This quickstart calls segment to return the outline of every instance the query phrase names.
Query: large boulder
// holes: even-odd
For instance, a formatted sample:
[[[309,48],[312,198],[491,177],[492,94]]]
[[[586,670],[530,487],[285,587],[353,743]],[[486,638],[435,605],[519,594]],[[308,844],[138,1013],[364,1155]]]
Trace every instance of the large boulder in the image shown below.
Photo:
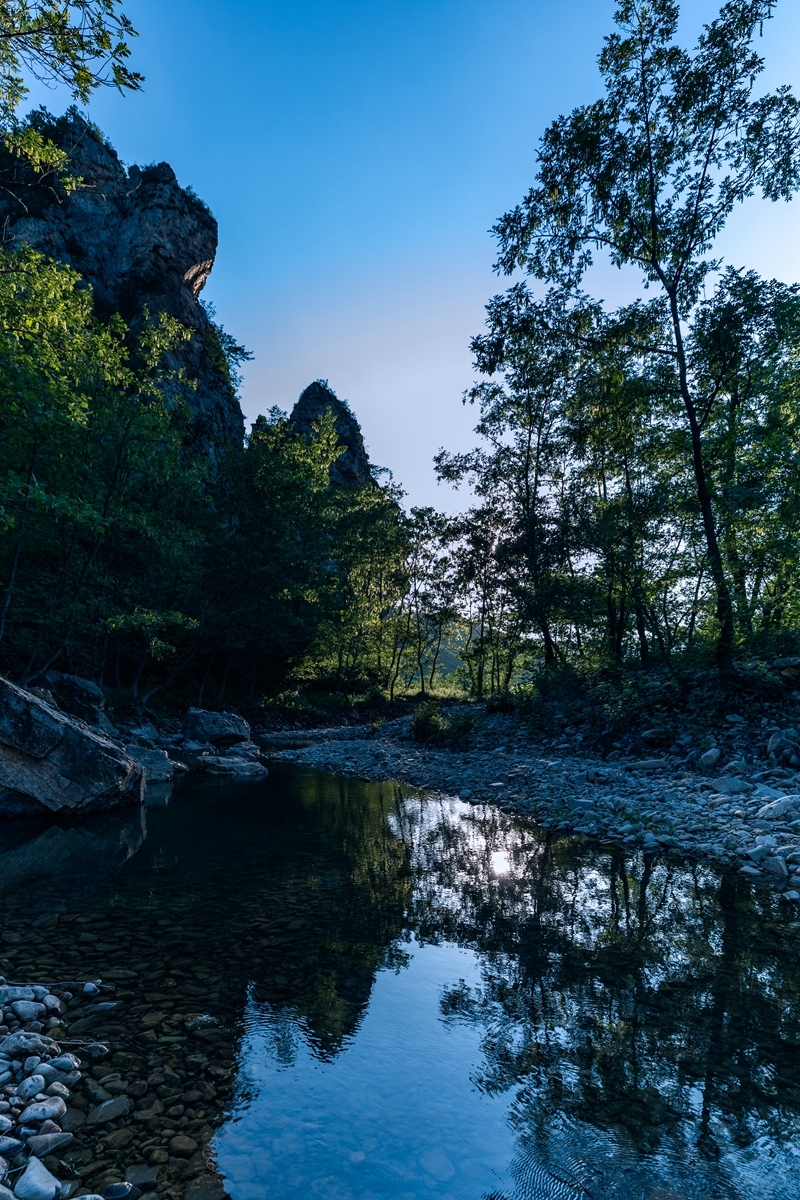
[[[190,707],[182,724],[182,733],[185,740],[222,747],[250,740],[250,728],[248,722],[237,714],[226,712],[215,712]]]
[[[105,698],[102,688],[92,681],[70,674],[63,674],[57,671],[49,671],[45,678],[47,688],[54,698],[60,709],[92,725],[100,726],[104,714]]]
[[[55,813],[79,813],[106,810],[119,805],[141,803],[144,789],[144,773],[141,765],[119,746],[101,734],[54,708],[38,697],[0,677],[0,815]]]

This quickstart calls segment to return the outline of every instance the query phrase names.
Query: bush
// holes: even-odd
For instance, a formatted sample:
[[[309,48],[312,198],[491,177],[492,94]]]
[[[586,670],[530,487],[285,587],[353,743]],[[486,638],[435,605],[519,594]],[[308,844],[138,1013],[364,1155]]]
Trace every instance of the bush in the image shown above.
[[[427,744],[445,746],[461,746],[466,744],[477,725],[476,717],[471,712],[458,712],[448,715],[443,712],[439,703],[434,700],[427,700],[420,703],[411,718],[411,733],[414,740]]]

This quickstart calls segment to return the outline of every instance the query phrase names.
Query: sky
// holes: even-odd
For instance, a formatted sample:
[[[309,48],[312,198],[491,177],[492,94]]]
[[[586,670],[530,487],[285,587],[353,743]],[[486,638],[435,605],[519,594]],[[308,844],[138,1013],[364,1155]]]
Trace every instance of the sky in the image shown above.
[[[305,385],[320,377],[349,402],[360,421],[371,460],[391,470],[412,503],[455,511],[465,500],[436,482],[431,458],[442,445],[456,452],[473,445],[476,413],[460,399],[474,378],[468,341],[482,329],[485,303],[508,283],[492,273],[495,245],[489,229],[501,214],[520,200],[534,179],[536,143],[550,120],[600,95],[597,55],[612,24],[614,0],[125,0],[124,9],[141,35],[133,44],[132,66],[146,75],[143,93],[122,96],[108,89],[96,95],[87,110],[128,165],[164,161],[211,206],[220,226],[218,258],[204,294],[222,324],[255,355],[246,366],[241,400],[248,422],[274,405],[289,411]],[[800,280],[799,201],[775,206],[756,201],[736,212],[719,244],[726,260],[790,282]],[[781,0],[761,42],[767,86],[788,82],[800,93],[800,4]],[[591,291],[613,304],[631,297],[634,280],[600,265],[590,279]],[[719,3],[692,0],[681,7],[685,37],[692,39]],[[69,98],[37,88],[30,99],[60,113]]]

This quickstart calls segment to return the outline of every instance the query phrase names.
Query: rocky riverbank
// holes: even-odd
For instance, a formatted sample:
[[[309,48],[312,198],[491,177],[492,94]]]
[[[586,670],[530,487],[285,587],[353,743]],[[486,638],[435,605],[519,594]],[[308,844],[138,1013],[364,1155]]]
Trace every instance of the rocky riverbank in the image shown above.
[[[0,1025],[0,1200],[53,1200],[83,1196],[95,1200],[136,1200],[145,1192],[151,1200],[224,1200],[225,1188],[213,1168],[208,1143],[221,1120],[223,1099],[230,1089],[232,1044],[213,1016],[205,1012],[175,1013],[170,996],[152,993],[139,996],[120,983],[97,980],[50,983],[8,983],[0,977],[0,1000],[4,1024]]]
[[[322,739],[300,748],[272,751],[269,757],[323,770],[374,780],[394,779],[478,804],[492,804],[535,821],[543,827],[619,843],[653,853],[691,855],[737,865],[744,876],[778,886],[788,901],[800,902],[800,737],[796,729],[765,723],[756,727],[733,715],[717,735],[694,747],[689,738],[673,752],[643,757],[612,755],[605,759],[555,750],[552,745],[534,743],[512,716],[482,715],[478,729],[463,750],[414,743],[408,718],[386,723],[376,731],[367,728],[320,735]]]

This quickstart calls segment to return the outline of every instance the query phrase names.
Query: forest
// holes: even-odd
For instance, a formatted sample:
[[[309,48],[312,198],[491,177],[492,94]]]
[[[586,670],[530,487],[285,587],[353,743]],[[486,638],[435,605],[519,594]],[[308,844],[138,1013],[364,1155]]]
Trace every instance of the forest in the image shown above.
[[[800,104],[787,88],[763,92],[758,37],[774,6],[769,0],[728,0],[690,51],[678,44],[678,5],[671,0],[622,0],[599,60],[603,91],[595,102],[554,120],[540,140],[530,191],[495,224],[497,271],[509,284],[487,304],[485,325],[472,342],[476,381],[463,398],[476,411],[475,448],[464,455],[441,449],[433,466],[443,485],[468,483],[473,502],[460,516],[404,506],[403,491],[377,471],[360,486],[336,484],[330,471],[343,451],[332,410],[302,436],[275,407],[254,422],[243,443],[211,457],[192,435],[193,379],[175,365],[175,348],[190,335],[176,318],[156,311],[134,324],[102,309],[76,268],[22,244],[0,247],[0,670],[24,686],[36,686],[54,667],[99,681],[117,705],[152,711],[169,704],[318,713],[430,694],[514,704],[568,678],[626,688],[643,678],[701,676],[720,692],[770,690],[777,663],[799,653],[800,290],[715,256],[715,242],[737,206],[753,197],[788,202],[800,185]],[[83,25],[58,24],[58,6],[2,3],[0,21],[14,33],[0,44],[4,190],[20,162],[66,196],[84,185],[36,120],[22,119],[23,70],[66,82],[80,103],[103,84],[135,90],[140,79],[126,67],[131,30],[113,0],[85,0]],[[636,275],[639,298],[614,310],[584,290],[587,272],[598,257]],[[219,357],[234,389],[244,350],[212,320]]]

